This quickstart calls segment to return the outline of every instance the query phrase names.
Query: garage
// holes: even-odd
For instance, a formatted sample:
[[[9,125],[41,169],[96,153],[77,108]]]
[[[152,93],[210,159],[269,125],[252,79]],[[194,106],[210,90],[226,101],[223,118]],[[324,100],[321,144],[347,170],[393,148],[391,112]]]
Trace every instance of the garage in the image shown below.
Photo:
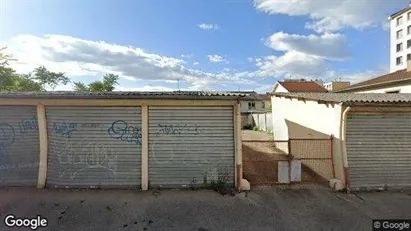
[[[368,189],[403,188],[411,185],[411,113],[365,113],[353,112],[348,115],[347,122],[347,138],[346,142],[350,181],[350,186],[351,190]]]
[[[189,91],[171,92],[71,92],[5,93],[0,95],[0,185],[14,185],[18,186],[31,185],[41,188],[122,188],[148,190],[150,188],[171,188],[210,187],[215,183],[229,187],[240,187],[242,176],[241,124],[240,101],[248,98],[248,94],[236,93]],[[9,170],[15,166],[21,168],[16,172]]]
[[[0,186],[36,186],[37,182],[39,167],[39,131],[37,121],[37,112],[35,106],[0,106]]]
[[[233,107],[216,107],[149,107],[149,187],[154,188],[170,188],[205,187],[209,186],[211,182],[223,182],[234,187],[235,175],[235,169],[234,116]]]
[[[141,186],[141,107],[55,107],[51,106],[46,108],[48,141],[49,153],[48,158],[47,187],[92,188],[135,188]]]

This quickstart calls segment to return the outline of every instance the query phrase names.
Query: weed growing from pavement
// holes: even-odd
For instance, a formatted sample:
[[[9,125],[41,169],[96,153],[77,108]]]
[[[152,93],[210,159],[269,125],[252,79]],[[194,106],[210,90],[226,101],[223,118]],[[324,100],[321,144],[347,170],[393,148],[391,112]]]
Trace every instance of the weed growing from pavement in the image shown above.
[[[235,190],[230,186],[229,182],[230,178],[227,170],[223,170],[219,172],[216,181],[215,179],[211,180],[210,185],[211,188],[215,191],[221,194],[221,195],[225,195],[229,194],[233,196],[235,195]]]

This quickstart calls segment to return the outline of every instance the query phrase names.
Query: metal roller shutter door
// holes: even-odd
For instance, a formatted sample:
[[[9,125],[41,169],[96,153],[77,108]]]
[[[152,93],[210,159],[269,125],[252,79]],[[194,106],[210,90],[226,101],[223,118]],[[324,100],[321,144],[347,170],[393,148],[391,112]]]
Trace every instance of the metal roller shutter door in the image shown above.
[[[37,184],[39,164],[39,134],[36,107],[30,106],[0,106],[0,186],[36,186]]]
[[[373,189],[385,187],[392,188],[400,188],[406,186],[411,186],[411,113],[393,114],[349,114],[347,125],[347,154],[351,188],[353,190]]]
[[[234,130],[233,115],[233,107],[149,107],[149,186],[154,187],[177,188],[205,186],[209,185],[210,181],[221,179],[233,187],[235,178]]]
[[[133,188],[141,185],[141,107],[47,107],[46,111],[48,131],[49,152],[47,178],[47,185],[52,187],[105,188]]]

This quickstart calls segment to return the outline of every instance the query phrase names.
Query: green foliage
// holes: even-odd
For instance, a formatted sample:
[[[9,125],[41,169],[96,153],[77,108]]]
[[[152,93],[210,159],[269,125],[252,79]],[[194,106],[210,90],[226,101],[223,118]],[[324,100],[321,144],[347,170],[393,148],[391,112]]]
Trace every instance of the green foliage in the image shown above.
[[[250,130],[254,129],[252,128],[254,127],[250,124],[247,124],[243,126],[243,129]]]
[[[216,180],[211,180],[210,185],[210,187],[214,190],[218,192],[220,192],[225,189],[227,189],[229,185],[228,186],[229,179],[229,175],[227,171],[223,172],[219,172]]]
[[[17,74],[15,70],[10,67],[10,62],[16,60],[10,55],[5,53],[5,48],[0,48],[0,91],[20,92],[27,91],[45,91],[45,87],[49,86],[54,89],[58,84],[65,84],[69,83],[69,78],[63,75],[65,73],[57,73],[49,71],[43,66],[38,67],[34,71],[34,75],[30,74]]]
[[[73,82],[74,86],[74,88],[76,91],[80,91],[84,92],[89,91],[88,86],[81,82]]]
[[[111,74],[107,74],[104,76],[102,81],[95,81],[87,85],[83,83],[79,82],[74,82],[74,88],[76,91],[89,92],[110,92],[114,90],[116,84],[117,86],[119,77],[118,75]]]
[[[43,66],[39,66],[41,67],[37,67],[34,71],[34,76],[31,78],[40,84],[42,86],[48,85],[49,86],[53,89],[59,84],[67,85],[70,81],[70,79],[63,74],[65,73],[59,72],[58,73],[49,71]]]
[[[256,126],[254,126],[253,129],[255,131],[259,131],[260,129]]]

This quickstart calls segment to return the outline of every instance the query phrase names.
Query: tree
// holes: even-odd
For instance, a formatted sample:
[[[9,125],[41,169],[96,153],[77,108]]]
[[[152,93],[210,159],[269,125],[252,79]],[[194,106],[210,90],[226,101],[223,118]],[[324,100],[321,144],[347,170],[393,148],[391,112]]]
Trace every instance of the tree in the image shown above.
[[[74,82],[74,87],[75,91],[90,92],[110,92],[114,90],[115,89],[115,85],[118,85],[118,81],[119,77],[118,75],[111,74],[107,74],[104,76],[102,81],[94,81],[87,85],[81,82]]]
[[[14,60],[11,55],[5,53],[6,46],[2,48],[0,48],[0,91],[4,91],[10,88],[14,85],[15,81],[16,75],[15,71],[11,68],[9,66],[9,62]]]
[[[58,73],[49,71],[43,66],[39,66],[41,67],[37,67],[34,71],[34,76],[31,78],[43,86],[49,85],[53,90],[57,85],[61,84],[65,85],[69,83],[70,79],[63,74],[65,73],[59,72]]]
[[[34,75],[30,74],[19,74],[8,64],[12,61],[15,61],[11,55],[5,53],[5,47],[0,49],[0,91],[20,92],[27,91],[45,91],[45,87],[49,86],[54,89],[58,84],[66,84],[70,82],[69,78],[62,73],[61,72],[57,73],[49,71],[43,66],[38,67],[34,71]]]

